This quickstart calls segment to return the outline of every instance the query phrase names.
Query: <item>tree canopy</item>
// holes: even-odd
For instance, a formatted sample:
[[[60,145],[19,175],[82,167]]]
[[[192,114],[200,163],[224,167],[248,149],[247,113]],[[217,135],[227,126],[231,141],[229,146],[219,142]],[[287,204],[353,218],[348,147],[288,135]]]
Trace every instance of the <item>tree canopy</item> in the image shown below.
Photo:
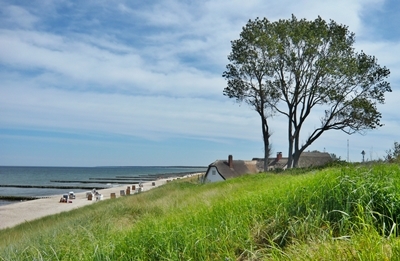
[[[377,104],[385,103],[384,93],[391,91],[390,84],[386,80],[390,73],[389,69],[380,66],[375,57],[354,50],[355,34],[349,31],[347,26],[341,25],[332,20],[328,22],[319,17],[313,21],[299,20],[294,15],[288,20],[280,20],[276,22],[270,22],[266,18],[251,20],[244,26],[239,39],[232,42],[232,51],[229,57],[231,63],[227,65],[227,71],[224,76],[236,75],[228,78],[228,84],[223,93],[239,100],[250,97],[252,101],[267,101],[263,108],[286,116],[288,121],[288,167],[296,167],[301,153],[316,140],[327,130],[340,130],[348,134],[360,132],[382,126],[380,121],[381,115],[377,108]],[[317,125],[306,137],[301,136],[304,125]],[[319,126],[315,121],[311,115],[319,115]],[[252,89],[254,78],[260,89]],[[249,93],[250,88],[254,92]]]
[[[253,31],[243,31],[240,39],[231,42],[232,46],[232,51],[228,57],[231,63],[226,66],[227,70],[223,73],[223,77],[227,79],[227,85],[223,93],[230,98],[234,98],[239,102],[244,101],[252,107],[260,116],[262,125],[262,132],[264,144],[264,170],[267,170],[268,160],[271,153],[271,146],[269,141],[271,134],[268,123],[268,116],[271,116],[272,111],[272,107],[279,97],[275,97],[269,93],[267,82],[271,74],[270,67],[266,58],[268,51],[263,40],[255,36]]]

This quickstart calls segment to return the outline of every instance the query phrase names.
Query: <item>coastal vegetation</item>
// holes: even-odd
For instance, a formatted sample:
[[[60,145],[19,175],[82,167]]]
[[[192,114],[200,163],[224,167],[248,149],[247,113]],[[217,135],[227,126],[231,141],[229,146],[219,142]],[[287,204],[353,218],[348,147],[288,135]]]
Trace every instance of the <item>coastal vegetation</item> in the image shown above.
[[[398,225],[400,218],[400,169],[398,164],[341,164],[320,169],[293,169],[279,173],[263,173],[244,176],[222,182],[199,184],[196,179],[184,179],[175,181],[141,194],[102,201],[73,211],[55,215],[0,231],[0,260],[383,260],[400,260],[400,245]]]

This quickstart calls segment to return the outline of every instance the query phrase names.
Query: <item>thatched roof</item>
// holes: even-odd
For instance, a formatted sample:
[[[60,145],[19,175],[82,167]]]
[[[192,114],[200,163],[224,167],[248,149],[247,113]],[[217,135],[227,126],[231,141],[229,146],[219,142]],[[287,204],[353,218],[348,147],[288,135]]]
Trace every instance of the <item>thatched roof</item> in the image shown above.
[[[278,160],[276,159],[269,159],[268,169],[270,170],[273,169],[285,169],[287,165],[288,159],[283,157],[282,158]]]
[[[209,168],[213,166],[216,167],[219,173],[225,180],[231,178],[237,177],[242,175],[245,174],[250,174],[259,172],[259,170],[256,165],[256,161],[233,160],[233,168],[230,168],[227,160],[218,160],[213,163],[209,165]]]
[[[322,166],[332,161],[332,159],[329,153],[323,152],[303,152],[299,158],[298,167],[304,168],[305,167],[309,167]],[[269,162],[268,167],[269,170],[276,169],[286,169],[287,165],[288,159],[287,157],[282,157],[280,158],[269,158],[268,161]],[[257,165],[259,169],[263,169],[263,165],[264,159],[262,158],[253,158],[253,160],[257,161]]]
[[[303,152],[299,158],[298,167],[309,167],[322,166],[332,161],[332,159],[329,153],[323,152]]]

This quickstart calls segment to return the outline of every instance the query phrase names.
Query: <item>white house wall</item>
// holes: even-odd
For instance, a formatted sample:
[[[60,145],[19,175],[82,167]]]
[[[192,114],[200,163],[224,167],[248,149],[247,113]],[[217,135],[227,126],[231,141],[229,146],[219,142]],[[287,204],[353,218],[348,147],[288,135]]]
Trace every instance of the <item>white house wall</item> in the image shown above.
[[[218,171],[216,167],[210,167],[207,172],[205,176],[205,183],[212,182],[222,181],[224,180],[222,176],[218,173]]]

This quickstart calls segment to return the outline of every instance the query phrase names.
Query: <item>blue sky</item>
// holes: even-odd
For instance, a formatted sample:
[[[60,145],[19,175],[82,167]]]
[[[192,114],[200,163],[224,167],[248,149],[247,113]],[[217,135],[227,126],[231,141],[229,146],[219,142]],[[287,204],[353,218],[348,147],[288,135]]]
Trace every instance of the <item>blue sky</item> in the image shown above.
[[[270,1],[257,0],[241,1],[228,0],[214,1],[195,0],[191,1],[175,0],[141,1],[93,0],[79,1],[59,0],[15,1],[0,0],[0,165],[56,166],[169,165],[207,165],[217,159],[225,159],[231,153],[235,159],[249,159],[263,156],[263,150],[260,120],[256,112],[244,104],[240,105],[222,95],[226,83],[222,76],[230,49],[230,41],[238,38],[242,28],[250,18],[265,17],[272,21],[290,18],[292,13],[298,18],[314,19],[319,15],[326,20],[332,19],[349,27],[356,35],[355,49],[377,57],[379,64],[392,70],[390,80],[393,91],[387,97],[385,105],[379,106],[385,126],[362,135],[357,134],[349,136],[339,131],[328,131],[308,149],[334,153],[343,159],[347,159],[347,139],[349,143],[349,156],[351,161],[361,161],[361,150],[365,150],[367,159],[381,159],[396,140],[400,142],[399,94],[400,40],[399,1],[367,0],[292,0]],[[286,119],[277,115],[271,120],[273,153],[281,151],[287,157]],[[317,117],[307,123],[306,128],[317,127],[319,122]],[[307,134],[307,128],[303,133],[305,139]]]

